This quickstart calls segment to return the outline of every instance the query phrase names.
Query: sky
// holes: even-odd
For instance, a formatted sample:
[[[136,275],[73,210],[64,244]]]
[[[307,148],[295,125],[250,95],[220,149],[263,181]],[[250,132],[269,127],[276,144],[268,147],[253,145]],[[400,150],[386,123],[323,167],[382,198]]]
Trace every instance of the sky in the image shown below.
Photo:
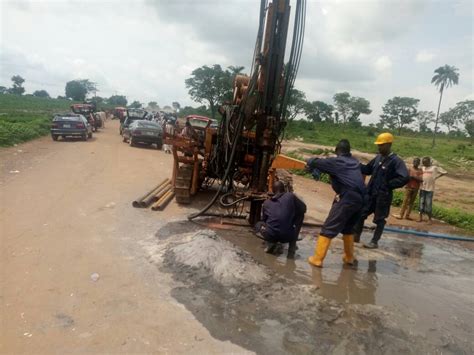
[[[105,97],[115,94],[126,95],[129,101],[138,100],[144,103],[156,100],[161,107],[177,101],[184,105],[198,105],[189,98],[184,82],[194,68],[204,65],[241,66],[250,69],[258,23],[259,1],[255,0],[88,0],[77,1],[57,0],[42,1],[0,0],[0,86],[11,87],[10,77],[19,73],[25,80],[26,93],[45,88],[53,97],[64,94],[65,82],[76,79],[88,79],[98,84],[98,95]],[[470,0],[308,0],[305,39],[300,69],[295,86],[306,93],[308,100],[320,100],[331,103],[334,93],[344,91],[370,100],[373,114],[360,117],[364,123],[378,122],[383,103],[395,96],[408,96],[420,99],[419,109],[436,111],[439,95],[430,81],[437,67],[447,64],[460,68],[460,85],[448,89],[443,99],[442,112],[462,100],[474,99],[473,77],[474,47],[474,3]]]

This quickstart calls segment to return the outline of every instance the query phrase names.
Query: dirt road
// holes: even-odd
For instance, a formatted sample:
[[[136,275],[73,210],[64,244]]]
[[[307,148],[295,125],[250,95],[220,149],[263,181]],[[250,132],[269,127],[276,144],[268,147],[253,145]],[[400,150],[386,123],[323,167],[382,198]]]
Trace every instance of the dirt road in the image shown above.
[[[121,142],[117,122],[112,121],[90,141],[54,142],[47,137],[1,151],[0,196],[1,271],[0,286],[0,353],[55,353],[62,354],[71,352],[106,353],[176,353],[191,352],[206,353],[243,352],[242,348],[212,338],[204,327],[187,311],[170,296],[166,275],[158,275],[155,268],[139,252],[138,239],[154,234],[161,217],[159,213],[131,208],[131,201],[165,177],[170,177],[170,156],[154,149],[132,148]],[[93,273],[100,274],[97,282],[90,279]]]
[[[132,148],[120,141],[117,122],[108,122],[107,127],[91,141],[54,142],[48,137],[0,151],[0,277],[0,353],[50,354],[55,353],[243,353],[251,351],[264,354],[306,353],[414,353],[473,353],[474,344],[471,338],[474,326],[472,245],[388,234],[384,236],[379,250],[372,251],[357,247],[358,267],[346,268],[341,264],[342,241],[334,239],[323,270],[310,267],[305,260],[313,251],[317,230],[303,229],[296,261],[266,254],[246,223],[238,227],[215,220],[186,221],[185,216],[196,209],[171,204],[162,212],[131,208],[131,201],[171,173],[171,157],[155,149],[143,147]],[[333,194],[328,185],[295,176],[295,191],[309,204],[308,220],[322,221],[327,213]]]

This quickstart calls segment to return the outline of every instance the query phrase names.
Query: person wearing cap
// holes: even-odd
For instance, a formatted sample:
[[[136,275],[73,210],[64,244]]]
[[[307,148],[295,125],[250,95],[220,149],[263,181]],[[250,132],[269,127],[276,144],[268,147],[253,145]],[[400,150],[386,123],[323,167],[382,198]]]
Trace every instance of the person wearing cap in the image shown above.
[[[378,147],[379,154],[366,165],[361,164],[361,171],[363,175],[370,175],[371,177],[367,186],[367,199],[361,217],[354,227],[354,241],[359,242],[363,227],[365,221],[369,215],[374,214],[373,222],[376,224],[372,240],[363,246],[370,249],[378,248],[378,243],[383,233],[384,227],[386,223],[386,219],[389,215],[394,189],[400,188],[407,184],[409,177],[408,171],[404,161],[391,151],[392,144],[394,140],[393,134],[387,133],[382,133],[377,138],[375,143]]]
[[[345,139],[341,139],[337,145],[335,151],[337,156],[324,159],[312,158],[308,160],[307,164],[308,170],[313,171],[313,177],[315,168],[319,172],[330,174],[332,187],[336,194],[333,204],[320,232],[317,242],[314,255],[308,258],[308,262],[312,265],[318,267],[322,267],[323,261],[326,255],[332,240],[341,232],[343,236],[344,250],[343,262],[350,265],[354,263],[354,238],[352,232],[354,226],[360,217],[364,203],[366,189],[360,167],[360,162],[351,155],[350,150],[350,142]]]

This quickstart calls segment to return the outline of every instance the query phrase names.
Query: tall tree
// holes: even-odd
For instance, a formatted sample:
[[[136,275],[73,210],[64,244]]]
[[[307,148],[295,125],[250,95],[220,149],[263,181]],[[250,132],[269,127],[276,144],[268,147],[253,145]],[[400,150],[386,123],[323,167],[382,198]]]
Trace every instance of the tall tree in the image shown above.
[[[388,100],[386,104],[382,108],[383,114],[379,116],[382,118],[382,122],[386,124],[390,129],[398,129],[398,134],[401,135],[401,129],[406,125],[412,123],[417,115],[417,108],[419,101],[418,99],[407,97],[395,97]]]
[[[307,119],[313,122],[321,122],[324,120],[329,122],[333,122],[333,118],[332,115],[334,108],[333,106],[321,101],[314,101],[312,102],[306,102],[304,109],[305,114]]]
[[[148,103],[148,107],[152,110],[157,110],[159,107],[157,102],[156,101],[152,101]]]
[[[434,71],[435,74],[430,82],[435,85],[440,92],[440,96],[439,101],[435,123],[435,126],[433,134],[432,147],[435,147],[435,142],[438,125],[439,116],[442,99],[443,94],[444,90],[448,88],[453,85],[457,85],[459,81],[459,77],[458,68],[453,66],[445,65],[438,68]]]
[[[66,97],[71,98],[76,101],[84,101],[87,95],[92,92],[96,93],[97,89],[96,84],[87,79],[81,79],[77,80],[73,80],[66,83],[65,91]]]
[[[191,77],[185,80],[185,84],[189,94],[193,100],[199,103],[208,102],[212,118],[215,119],[216,112],[219,105],[225,101],[231,99],[232,95],[232,87],[230,84],[230,72],[222,69],[220,65],[216,64],[211,67],[205,65],[196,69],[191,73]]]
[[[428,125],[434,122],[434,118],[435,116],[434,112],[430,111],[419,111],[416,117],[419,132],[428,132]]]
[[[141,108],[142,106],[142,104],[138,101],[136,100],[134,101],[127,107],[132,108]]]
[[[445,126],[448,130],[448,133],[452,133],[451,132],[456,126],[458,122],[458,120],[455,115],[453,109],[449,109],[449,110],[440,114],[439,119],[440,123]]]
[[[25,87],[24,89],[23,84],[25,81],[26,80],[19,75],[15,75],[11,77],[11,81],[13,82],[13,86],[9,89],[10,94],[21,95],[25,92]]]
[[[127,100],[125,96],[121,95],[112,95],[111,97],[107,99],[108,104],[119,106],[123,106],[123,107],[127,106],[128,101]]]
[[[36,90],[33,94],[34,96],[39,97],[48,98],[50,97],[49,93],[45,90]]]
[[[336,93],[333,97],[336,109],[338,113],[338,117],[337,122],[342,117],[342,123],[353,122],[358,122],[360,114],[369,114],[373,111],[370,108],[370,102],[364,98],[358,97],[353,97],[347,92],[340,93]]]
[[[229,66],[228,69],[229,70],[232,77],[232,78],[236,75],[242,74],[242,71],[246,68],[243,66]]]
[[[464,124],[465,124],[465,128],[467,132],[471,138],[471,141],[474,140],[474,119],[468,119],[470,120],[466,120]]]
[[[458,102],[454,108],[452,109],[454,115],[459,122],[467,122],[465,121],[474,119],[474,100],[466,100],[464,101]]]
[[[8,93],[8,89],[4,86],[0,86],[0,94],[4,94]]]
[[[289,122],[293,121],[298,115],[304,112],[306,102],[306,98],[305,93],[292,87],[286,108],[286,116]]]

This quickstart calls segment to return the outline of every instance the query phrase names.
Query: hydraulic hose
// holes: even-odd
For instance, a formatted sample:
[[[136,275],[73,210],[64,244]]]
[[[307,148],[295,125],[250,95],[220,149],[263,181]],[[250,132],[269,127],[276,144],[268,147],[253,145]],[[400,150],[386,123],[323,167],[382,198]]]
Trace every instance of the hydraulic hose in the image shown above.
[[[412,229],[406,229],[388,226],[385,226],[384,231],[387,232],[403,234],[408,234],[417,236],[422,237],[443,239],[457,241],[461,241],[474,242],[474,237],[472,238],[455,235],[453,235],[438,233],[425,232]],[[305,222],[302,224],[311,227],[321,227],[324,225],[321,223]],[[374,230],[374,227],[365,227],[364,225],[364,229]]]
[[[423,237],[435,238],[451,240],[458,241],[463,241],[474,242],[474,238],[465,237],[461,236],[453,235],[438,233],[424,232],[416,230],[410,229],[405,229],[394,227],[387,226],[383,229],[386,231],[394,233],[407,234]]]

